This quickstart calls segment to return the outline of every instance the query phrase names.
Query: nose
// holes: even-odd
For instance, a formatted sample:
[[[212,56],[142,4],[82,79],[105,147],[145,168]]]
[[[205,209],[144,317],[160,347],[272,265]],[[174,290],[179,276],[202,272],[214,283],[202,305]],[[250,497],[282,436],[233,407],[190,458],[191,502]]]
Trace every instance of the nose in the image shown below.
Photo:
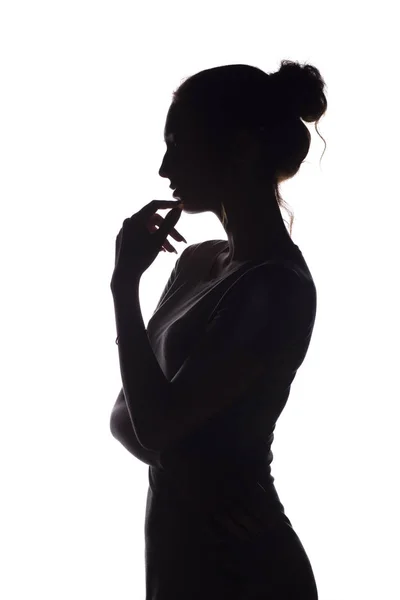
[[[162,167],[160,167],[159,172],[158,172],[160,177],[165,178],[170,180],[170,186],[169,184],[170,189],[175,189],[176,186],[173,183],[171,177],[168,176],[164,171]]]
[[[177,186],[176,181],[177,179],[172,172],[172,169],[167,166],[166,162],[167,152],[166,152],[162,161],[162,163],[158,172],[160,177],[165,178],[170,180],[170,186],[169,184],[170,189],[175,189]]]
[[[160,168],[158,174],[159,172],[159,176],[163,178],[168,178],[165,167],[167,152],[165,152]]]

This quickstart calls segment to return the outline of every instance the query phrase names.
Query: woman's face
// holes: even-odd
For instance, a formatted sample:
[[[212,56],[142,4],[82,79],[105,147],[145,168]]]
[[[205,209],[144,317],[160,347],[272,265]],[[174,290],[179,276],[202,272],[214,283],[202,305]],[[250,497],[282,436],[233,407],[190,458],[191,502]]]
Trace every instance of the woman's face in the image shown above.
[[[210,211],[219,213],[221,200],[229,192],[227,184],[229,179],[225,177],[220,157],[216,156],[216,149],[206,138],[201,128],[189,114],[177,105],[172,104],[168,113],[164,133],[165,141],[167,148],[159,172],[160,176],[169,178],[173,187],[177,189],[177,194],[183,203],[185,212],[196,213]]]

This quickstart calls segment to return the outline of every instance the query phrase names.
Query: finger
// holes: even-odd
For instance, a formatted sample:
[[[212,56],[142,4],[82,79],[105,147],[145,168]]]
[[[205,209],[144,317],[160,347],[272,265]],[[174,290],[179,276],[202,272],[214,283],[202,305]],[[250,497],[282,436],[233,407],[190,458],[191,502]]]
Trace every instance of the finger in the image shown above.
[[[169,234],[172,237],[177,241],[182,241],[186,243],[188,243],[187,242],[183,236],[174,228],[173,227]],[[156,213],[153,218],[154,223],[155,223],[159,226],[164,220],[160,215]]]
[[[163,244],[161,248],[164,252],[168,250],[168,252],[173,252],[177,253],[176,249],[169,243],[167,239],[165,239]],[[149,227],[149,231],[152,233],[159,231],[156,227],[156,221],[153,217],[152,222],[152,223]],[[162,222],[165,220],[160,217],[160,222]]]
[[[152,224],[148,226],[150,233],[154,233],[159,231],[160,230],[156,227],[156,223],[153,222]],[[171,248],[169,249],[173,249],[172,245],[171,245],[166,239],[163,245],[165,249],[166,247],[167,249],[167,245]],[[162,221],[164,220],[162,219],[161,219]]]
[[[173,252],[177,253],[176,249],[166,240],[164,241],[163,247],[167,249],[169,252]]]
[[[186,240],[174,227],[169,234],[172,237],[177,241],[182,241],[186,243],[188,242]]]
[[[175,206],[181,202],[180,200],[169,201],[161,200],[154,200],[147,204],[137,213],[146,218],[148,218],[158,210],[161,209],[166,209],[171,208]]]
[[[163,245],[174,226],[180,218],[182,210],[179,208],[174,208],[167,214],[163,222],[160,226],[158,230],[154,235],[158,238],[159,242]]]

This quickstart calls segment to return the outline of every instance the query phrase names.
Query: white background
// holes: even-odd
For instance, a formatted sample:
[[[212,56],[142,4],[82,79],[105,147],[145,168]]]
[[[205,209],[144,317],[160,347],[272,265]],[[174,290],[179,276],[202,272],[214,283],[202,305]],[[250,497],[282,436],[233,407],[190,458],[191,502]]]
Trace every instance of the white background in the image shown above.
[[[399,203],[398,180],[399,139],[398,32],[392,2],[379,2],[379,12],[367,4],[304,2],[290,4],[208,2],[196,3],[68,0],[27,2],[2,0],[0,15],[1,273],[1,474],[0,597],[9,600],[39,598],[43,600],[144,599],[144,518],[148,467],[131,456],[109,433],[109,416],[121,386],[113,302],[110,289],[116,236],[124,220],[153,199],[172,199],[168,181],[157,174],[165,151],[163,131],[172,94],[183,78],[209,67],[244,62],[272,73],[283,59],[306,61],[319,69],[327,84],[328,111],[318,126],[328,145],[320,166],[324,144],[309,123],[313,144],[299,173],[282,187],[282,194],[295,213],[293,239],[305,256],[318,290],[318,311],[312,342],[275,433],[273,472],[281,500],[311,559],[321,600],[400,599],[400,585],[396,573],[399,561],[398,409],[399,269]],[[141,279],[140,294],[143,318],[147,325],[178,255],[161,253]],[[190,244],[209,239],[227,239],[221,225],[212,212],[182,216],[177,227]],[[186,245],[172,241],[180,254]]]

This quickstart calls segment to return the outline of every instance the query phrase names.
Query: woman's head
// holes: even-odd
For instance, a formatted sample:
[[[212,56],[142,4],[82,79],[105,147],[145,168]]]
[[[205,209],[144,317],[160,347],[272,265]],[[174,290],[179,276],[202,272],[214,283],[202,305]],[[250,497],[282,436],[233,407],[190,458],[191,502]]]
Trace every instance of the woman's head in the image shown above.
[[[308,129],[302,121],[317,122],[327,109],[327,102],[324,92],[325,83],[316,67],[283,60],[277,73],[269,74],[255,67],[241,64],[218,67],[202,71],[186,79],[173,94],[173,101],[168,113],[165,129],[167,151],[159,175],[168,177],[181,194],[187,212],[201,212],[205,210],[216,210],[216,202],[229,197],[231,191],[240,189],[265,190],[265,198],[274,198],[277,205],[285,205],[278,188],[279,182],[292,177],[297,172],[308,153],[311,139]],[[264,194],[254,193],[259,204]]]

